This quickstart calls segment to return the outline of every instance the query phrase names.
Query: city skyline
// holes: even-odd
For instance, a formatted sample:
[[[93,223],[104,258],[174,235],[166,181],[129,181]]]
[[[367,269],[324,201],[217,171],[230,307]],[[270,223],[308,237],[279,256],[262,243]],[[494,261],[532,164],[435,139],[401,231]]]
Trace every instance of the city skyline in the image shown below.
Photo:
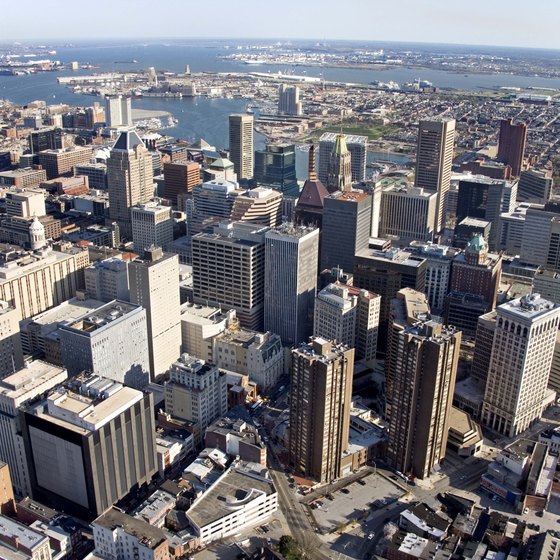
[[[182,17],[156,19],[147,17],[151,6],[147,1],[111,3],[107,0],[101,0],[97,4],[98,11],[111,13],[112,17],[106,19],[103,27],[89,36],[98,39],[158,39],[183,38],[294,39],[372,41],[394,41],[468,45],[507,46],[529,48],[560,49],[560,43],[554,32],[554,23],[560,16],[560,6],[548,6],[547,17],[543,18],[540,10],[526,10],[525,5],[518,0],[511,2],[500,0],[489,4],[479,0],[471,2],[468,12],[459,6],[450,6],[441,0],[429,0],[420,4],[411,0],[404,0],[397,6],[359,0],[350,0],[345,11],[336,10],[337,17],[330,17],[337,5],[333,0],[309,0],[304,3],[286,0],[282,11],[275,10],[273,19],[257,0],[243,0],[242,9],[228,10],[228,4],[223,0],[218,0],[213,7],[214,13],[227,13],[227,17],[213,19],[213,25],[200,34],[194,26],[191,36],[185,37]],[[76,18],[81,16],[86,3],[81,1],[68,4],[62,12],[56,0],[31,0],[27,5],[29,12],[38,11],[43,17],[26,22],[24,29],[14,25],[1,31],[5,42],[83,38],[88,36],[66,31],[75,28]],[[202,5],[191,4],[187,6],[178,0],[168,2],[169,13],[176,15],[184,12],[185,17],[196,21],[208,15]],[[4,8],[4,21],[17,21],[20,6],[7,4]],[[372,23],[367,26],[356,26],[356,21]],[[391,20],[398,30],[396,34]],[[123,21],[128,23],[123,30]]]

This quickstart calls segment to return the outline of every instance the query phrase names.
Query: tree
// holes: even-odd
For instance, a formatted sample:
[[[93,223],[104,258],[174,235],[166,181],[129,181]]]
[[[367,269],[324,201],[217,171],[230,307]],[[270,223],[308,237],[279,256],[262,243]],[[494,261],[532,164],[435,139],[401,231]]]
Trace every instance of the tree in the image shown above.
[[[300,560],[301,556],[297,542],[289,535],[283,535],[279,541],[279,552],[288,560]]]

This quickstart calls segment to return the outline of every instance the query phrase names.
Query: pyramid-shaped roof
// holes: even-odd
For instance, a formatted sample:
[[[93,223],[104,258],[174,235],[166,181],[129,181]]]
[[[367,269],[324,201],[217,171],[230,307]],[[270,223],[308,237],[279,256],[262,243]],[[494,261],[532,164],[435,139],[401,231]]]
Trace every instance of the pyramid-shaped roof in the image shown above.
[[[120,150],[127,151],[135,149],[138,145],[143,144],[143,142],[135,130],[131,129],[132,130],[125,130],[121,131],[112,149],[113,150]]]
[[[305,207],[322,209],[324,205],[324,199],[330,194],[321,181],[309,179],[305,181],[305,182],[301,193],[297,203],[297,207]]]
[[[191,146],[191,148],[196,149],[204,149],[211,148],[211,145],[201,138],[200,138],[194,142]]]

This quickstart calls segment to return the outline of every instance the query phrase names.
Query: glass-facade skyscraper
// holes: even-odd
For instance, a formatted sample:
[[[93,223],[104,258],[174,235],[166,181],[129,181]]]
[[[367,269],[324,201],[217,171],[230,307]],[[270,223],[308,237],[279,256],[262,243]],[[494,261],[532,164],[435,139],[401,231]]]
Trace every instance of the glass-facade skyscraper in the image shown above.
[[[295,197],[299,197],[299,189],[296,177],[296,165],[295,146],[292,144],[268,144],[265,150],[260,150],[255,152],[255,178],[258,184],[268,186],[283,193],[284,196]]]

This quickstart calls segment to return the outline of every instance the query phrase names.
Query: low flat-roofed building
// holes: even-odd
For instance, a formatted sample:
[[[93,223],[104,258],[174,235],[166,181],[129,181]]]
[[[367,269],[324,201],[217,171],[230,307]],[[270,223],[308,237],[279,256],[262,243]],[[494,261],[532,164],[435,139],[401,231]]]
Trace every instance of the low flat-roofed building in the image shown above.
[[[0,543],[9,550],[25,554],[24,558],[28,558],[32,560],[51,560],[51,552],[49,544],[49,538],[45,535],[10,518],[0,514]],[[0,558],[6,558],[2,550],[0,550]]]
[[[133,517],[137,519],[140,519],[151,525],[162,528],[165,522],[165,518],[167,514],[175,506],[176,500],[171,494],[163,490],[157,490],[136,508]]]
[[[274,484],[266,467],[252,463],[235,462],[203,495],[196,499],[187,513],[189,519],[202,544],[206,545],[215,540],[239,533],[250,527],[261,524],[266,523],[278,508],[278,497]]]
[[[149,524],[142,520],[130,516],[113,507],[92,522],[95,545],[95,553],[101,557],[110,560],[117,558],[121,560],[166,560],[170,559],[167,538],[162,530]]]
[[[257,463],[266,467],[267,448],[263,443],[256,427],[240,419],[229,418],[225,417],[218,420],[208,427],[205,434],[205,446],[217,448],[233,457],[239,456],[240,460]]]
[[[400,528],[413,533],[421,537],[427,538],[431,540],[439,541],[444,539],[451,524],[451,520],[438,513],[424,503],[420,503],[413,507],[404,511],[400,514],[399,523]]]
[[[185,430],[171,430],[159,431],[156,437],[156,444],[159,476],[163,478],[166,470],[176,465],[194,451],[194,437],[192,433]]]
[[[456,452],[459,456],[464,457],[475,455],[481,450],[483,441],[481,428],[477,423],[472,420],[468,413],[455,407],[451,407],[451,412],[449,418],[449,433],[447,443],[447,447]]]

